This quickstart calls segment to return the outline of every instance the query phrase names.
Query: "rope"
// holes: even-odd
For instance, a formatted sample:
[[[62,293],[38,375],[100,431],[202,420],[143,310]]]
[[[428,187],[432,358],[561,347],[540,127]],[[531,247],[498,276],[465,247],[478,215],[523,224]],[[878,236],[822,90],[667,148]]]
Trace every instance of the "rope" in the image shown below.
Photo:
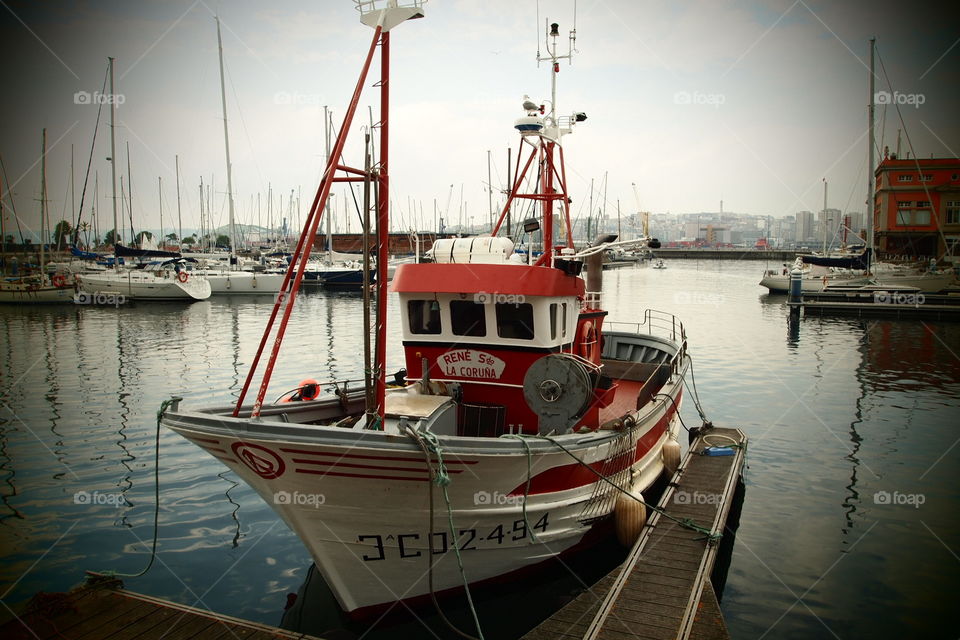
[[[539,543],[533,529],[530,525],[527,514],[527,503],[532,477],[532,453],[530,449],[529,444],[520,434],[503,434],[499,437],[519,440],[523,445],[526,453],[527,463],[527,476],[524,490],[522,508],[523,519],[527,530],[529,532],[532,542]]]
[[[408,423],[404,423],[404,427],[412,438],[417,442],[424,454],[431,481],[428,485],[429,507],[429,539],[426,557],[428,561],[428,585],[432,601],[437,612],[448,627],[460,636],[469,640],[484,640],[477,613],[474,605],[464,569],[452,516],[452,511],[447,490],[451,480],[442,457],[442,448],[436,435],[428,431],[418,432]],[[451,537],[451,544],[455,552],[468,603],[477,631],[478,637],[471,636],[457,628],[445,615],[437,599],[433,583],[433,563],[432,556],[434,529],[434,514],[433,483],[442,488],[447,509],[448,521]],[[438,460],[437,469],[432,465],[430,455],[431,451],[437,455]]]
[[[158,539],[159,499],[159,451],[161,424],[161,420],[166,410],[175,402],[175,398],[163,401],[157,412],[155,440],[154,481],[154,505],[152,541],[150,557],[146,566],[138,573],[130,574],[111,571],[96,572],[92,571],[86,571],[89,576],[119,578],[117,577],[134,578],[145,575],[155,562]]]
[[[536,438],[548,440],[566,453],[579,464],[621,493],[642,504],[666,518],[675,522],[682,527],[704,534],[709,543],[717,543],[722,537],[722,533],[716,533],[711,530],[696,523],[688,518],[676,518],[657,506],[651,505],[615,483],[579,458],[551,436],[545,435],[520,435],[521,438]]]
[[[701,420],[705,423],[709,422],[702,408],[697,390],[693,366],[693,357],[686,354],[690,362],[690,376],[692,385],[693,401]],[[684,384],[690,389],[690,385],[687,385],[686,377],[684,375]]]

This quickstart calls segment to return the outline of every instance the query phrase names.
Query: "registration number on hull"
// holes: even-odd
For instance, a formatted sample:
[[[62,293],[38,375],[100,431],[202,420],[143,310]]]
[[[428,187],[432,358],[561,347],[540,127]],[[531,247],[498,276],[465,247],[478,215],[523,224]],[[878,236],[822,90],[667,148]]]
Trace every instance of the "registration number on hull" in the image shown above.
[[[412,533],[400,534],[365,534],[357,536],[357,542],[370,547],[370,552],[363,554],[362,559],[367,562],[384,560],[388,558],[410,558],[421,557],[427,549],[422,548],[429,534]],[[530,536],[525,519],[519,519],[510,524],[499,524],[489,530],[473,528],[459,529],[456,541],[457,548],[462,552],[478,550],[485,548],[494,548],[505,543],[522,540]],[[430,543],[430,553],[434,555],[446,553],[452,549],[450,531],[438,531],[433,533]],[[537,522],[530,527],[534,536],[539,532],[546,532],[549,521],[549,513],[544,513]]]

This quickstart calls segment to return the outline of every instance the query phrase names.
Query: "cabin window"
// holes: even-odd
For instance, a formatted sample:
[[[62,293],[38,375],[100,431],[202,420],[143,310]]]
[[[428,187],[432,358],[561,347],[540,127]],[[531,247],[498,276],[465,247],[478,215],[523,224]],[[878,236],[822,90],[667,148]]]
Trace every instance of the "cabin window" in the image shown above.
[[[455,300],[450,302],[451,322],[452,331],[455,335],[468,336],[486,336],[485,305],[472,301]]]
[[[562,304],[562,314],[561,333],[561,337],[565,338],[567,334],[567,304],[566,302]]]
[[[529,303],[516,304],[504,303],[497,303],[496,310],[498,335],[502,338],[530,340],[534,337],[533,305]]]
[[[409,300],[407,306],[409,329],[412,334],[432,334],[436,335],[441,333],[441,325],[440,306],[438,301],[434,300]]]
[[[550,303],[550,320],[551,340],[555,340],[557,337],[557,329],[559,309],[559,305],[555,303]]]

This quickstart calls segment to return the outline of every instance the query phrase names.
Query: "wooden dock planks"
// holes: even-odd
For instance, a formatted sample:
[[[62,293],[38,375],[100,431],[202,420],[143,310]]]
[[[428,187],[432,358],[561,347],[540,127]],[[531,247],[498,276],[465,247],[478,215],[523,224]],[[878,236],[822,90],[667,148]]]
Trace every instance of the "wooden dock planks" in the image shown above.
[[[671,519],[654,512],[624,564],[524,636],[524,640],[540,640],[550,638],[602,640],[673,640],[680,637],[701,640],[723,640],[729,637],[710,578],[718,546],[703,533],[683,526]],[[689,520],[712,532],[722,532],[731,507],[744,462],[744,448],[738,447],[733,456],[703,456],[699,453],[708,445],[745,444],[746,438],[739,429],[713,428],[703,433],[693,444],[657,507],[677,520]]]
[[[144,595],[125,591],[120,580],[111,580],[81,587],[67,593],[37,594],[19,617],[0,627],[0,636],[6,640],[127,640],[149,640],[153,638],[167,640],[217,640],[221,638],[252,640],[286,639],[295,640],[321,640],[315,637],[222,615]]]

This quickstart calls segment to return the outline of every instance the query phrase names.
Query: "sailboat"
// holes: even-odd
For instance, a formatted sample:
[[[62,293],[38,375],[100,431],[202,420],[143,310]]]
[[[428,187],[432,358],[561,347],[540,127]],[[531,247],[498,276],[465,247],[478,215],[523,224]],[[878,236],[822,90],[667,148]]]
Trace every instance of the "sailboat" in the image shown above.
[[[804,293],[820,292],[831,286],[857,286],[867,284],[870,280],[869,273],[872,250],[870,246],[839,253],[827,253],[827,196],[828,182],[824,179],[823,209],[824,213],[823,238],[823,248],[820,254],[803,255],[797,257],[792,267],[785,267],[781,270],[766,270],[759,284],[769,289],[770,293],[786,293],[790,286],[790,271],[800,270],[802,289]]]
[[[44,267],[45,261],[47,205],[46,180],[46,129],[43,129],[42,138],[41,169],[41,215],[39,259],[39,268],[35,274],[8,276],[4,275],[0,280],[0,302],[21,304],[69,302],[73,300],[74,289],[72,279],[68,274],[57,273],[49,277]],[[5,229],[0,234],[0,238],[5,238]],[[0,220],[4,217],[0,213]]]
[[[229,260],[227,266],[204,266],[190,269],[190,273],[201,277],[208,281],[213,294],[262,294],[275,295],[280,291],[284,280],[283,274],[246,271],[239,268],[239,258],[236,254],[237,239],[232,181],[232,167],[230,156],[224,74],[222,41],[219,18],[216,18],[223,119],[224,125],[224,140],[226,160],[230,242]]]
[[[361,177],[380,193],[376,205],[379,264],[385,264],[388,217],[389,48],[391,28],[424,14],[420,1],[359,4],[362,22],[375,29],[364,66],[286,276],[293,286],[277,300],[237,403],[220,407],[193,407],[201,398],[172,398],[161,412],[161,423],[209,453],[250,485],[301,539],[342,608],[355,618],[373,614],[399,600],[419,602],[486,582],[508,580],[555,558],[616,537],[631,545],[644,523],[640,495],[679,460],[678,423],[684,377],[691,366],[683,324],[672,315],[652,310],[615,324],[603,307],[602,252],[619,244],[612,235],[578,251],[573,245],[562,138],[587,118],[581,111],[562,115],[555,97],[559,60],[573,55],[573,31],[567,55],[557,53],[558,24],[546,36],[551,82],[549,112],[530,100],[522,101],[523,116],[514,123],[527,162],[519,161],[507,202],[490,237],[439,239],[432,263],[398,265],[391,289],[399,298],[400,326],[387,329],[387,282],[383,277],[376,284],[375,350],[365,338],[365,385],[308,380],[297,395],[315,400],[267,403],[270,380],[323,210],[338,171]],[[341,157],[371,62],[379,47],[381,58],[380,158],[373,172],[368,148],[364,169],[346,167]],[[499,234],[510,205],[519,199],[536,202],[539,217],[526,221],[543,229],[543,252],[532,264],[514,256],[513,241]],[[407,368],[396,375],[397,388],[386,388],[387,336],[401,337]],[[267,345],[272,345],[254,401],[245,401]],[[372,213],[364,197],[365,218]]]
[[[190,301],[207,299],[211,294],[210,283],[202,277],[192,276],[185,269],[186,261],[176,253],[124,247],[117,236],[118,227],[116,186],[115,119],[116,101],[111,101],[111,156],[114,235],[114,266],[108,271],[75,275],[78,288],[86,294],[118,294],[133,300],[179,300]],[[118,263],[123,256],[135,257],[148,260],[155,258],[160,260],[140,264],[135,268],[121,268]],[[113,58],[109,58],[110,93],[115,96]]]

